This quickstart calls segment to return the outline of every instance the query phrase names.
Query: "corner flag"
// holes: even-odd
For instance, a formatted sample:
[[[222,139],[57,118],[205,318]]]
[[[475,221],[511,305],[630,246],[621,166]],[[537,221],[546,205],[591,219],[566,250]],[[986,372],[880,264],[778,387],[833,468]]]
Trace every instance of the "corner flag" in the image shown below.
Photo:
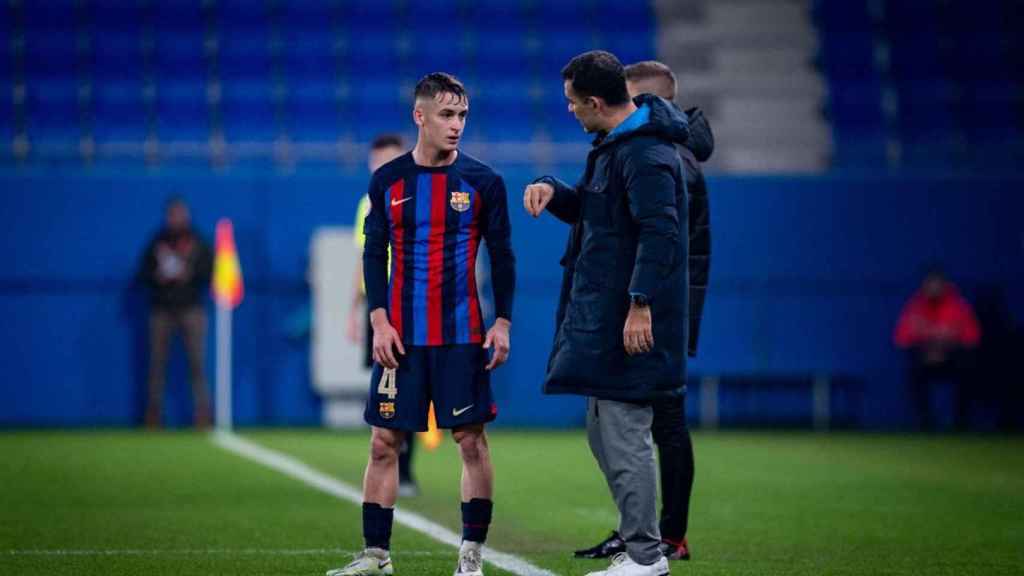
[[[216,225],[215,248],[215,255],[212,288],[214,298],[218,306],[232,309],[238,306],[243,299],[244,289],[242,276],[234,239],[232,222],[228,219],[220,219]]]
[[[217,368],[216,379],[216,425],[219,430],[226,431],[232,429],[232,352],[231,348],[232,336],[232,311],[242,302],[244,290],[241,271],[233,233],[233,227],[230,219],[220,219],[216,225],[214,270],[211,289],[216,305],[217,312],[216,319]]]

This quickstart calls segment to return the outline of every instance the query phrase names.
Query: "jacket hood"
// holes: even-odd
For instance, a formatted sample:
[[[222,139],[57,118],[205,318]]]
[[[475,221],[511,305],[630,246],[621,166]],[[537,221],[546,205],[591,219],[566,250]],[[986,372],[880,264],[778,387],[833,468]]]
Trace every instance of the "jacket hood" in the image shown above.
[[[690,133],[687,115],[676,107],[670,102],[652,94],[642,94],[633,99],[634,103],[637,107],[643,121],[637,125],[617,129],[606,135],[595,140],[595,146],[599,147],[607,145],[636,136],[647,135],[653,135],[670,141],[676,144],[685,145],[689,139]],[[632,116],[624,122],[634,121]]]
[[[702,111],[698,108],[694,107],[685,111],[688,122],[689,130],[689,137],[685,143],[685,147],[692,151],[697,160],[701,162],[706,162],[712,155],[714,148],[714,138],[708,122]]]

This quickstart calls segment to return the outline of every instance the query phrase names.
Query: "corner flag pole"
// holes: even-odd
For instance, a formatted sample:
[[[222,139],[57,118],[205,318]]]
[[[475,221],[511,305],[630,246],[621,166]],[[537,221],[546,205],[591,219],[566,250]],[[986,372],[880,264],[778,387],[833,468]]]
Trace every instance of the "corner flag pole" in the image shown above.
[[[216,226],[215,255],[212,290],[216,306],[216,378],[215,382],[216,410],[216,428],[222,431],[230,431],[232,427],[232,322],[233,310],[241,303],[244,291],[241,271],[234,239],[232,222],[227,219],[221,219]]]
[[[217,302],[216,309],[216,377],[215,383],[216,391],[216,426],[218,430],[229,432],[232,428],[232,412],[231,408],[232,400],[231,380],[232,342],[232,309]]]

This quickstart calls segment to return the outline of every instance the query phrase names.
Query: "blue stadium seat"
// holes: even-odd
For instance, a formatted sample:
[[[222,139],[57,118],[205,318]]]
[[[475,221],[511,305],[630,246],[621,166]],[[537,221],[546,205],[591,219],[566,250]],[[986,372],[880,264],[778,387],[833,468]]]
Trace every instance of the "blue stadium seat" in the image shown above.
[[[385,27],[382,23],[378,23],[376,27],[352,32],[343,36],[343,41],[345,45],[344,68],[350,74],[356,77],[376,77],[382,74],[388,75],[392,74],[397,75],[399,66],[399,51],[398,28],[392,25]]]
[[[160,29],[156,35],[155,56],[156,72],[159,76],[175,78],[183,77],[194,80],[205,79],[208,73],[209,60],[206,54],[205,41],[205,32],[197,30],[182,30]]]
[[[592,2],[539,1],[532,5],[532,16],[534,24],[544,29],[557,25],[560,32],[574,28],[591,28],[593,24],[594,11]],[[555,36],[551,34],[545,36]]]
[[[859,32],[826,33],[822,39],[820,61],[825,73],[838,81],[854,81],[877,80],[878,74],[874,59],[874,42],[871,33]]]
[[[271,83],[264,81],[256,80],[254,81],[224,81],[223,86],[221,108],[225,140],[234,141],[273,140],[280,132],[277,121],[277,109]]]
[[[462,14],[462,2],[458,0],[432,0],[428,2],[408,2],[406,20],[411,27],[426,28],[432,28],[440,33],[444,33],[459,25]]]
[[[31,141],[38,142],[42,141],[61,142],[77,142],[81,135],[79,95],[79,86],[75,80],[55,79],[31,82],[27,83],[26,106],[27,131]]]
[[[567,29],[558,34],[546,35],[541,36],[539,52],[539,70],[542,77],[559,77],[560,70],[572,58],[581,53],[603,47],[599,44],[601,39],[590,29]]]
[[[826,31],[826,38],[832,34],[852,31],[856,34],[870,33],[873,25],[866,2],[836,2],[832,0],[814,0],[812,8],[812,13],[817,23]]]
[[[25,32],[27,37],[40,34],[55,33],[72,36],[76,29],[79,16],[79,3],[73,0],[55,0],[46,2],[22,2]]]
[[[525,2],[498,0],[478,0],[465,6],[466,25],[472,30],[480,32],[484,36],[488,37],[492,34],[513,33],[525,33],[529,27],[531,19]]]
[[[92,63],[91,67],[93,77],[96,81],[132,79],[140,83],[144,73],[144,61],[140,34],[136,31],[113,31],[96,34],[93,39]]]
[[[55,31],[36,31],[25,33],[24,70],[27,78],[52,78],[57,79],[75,78],[79,71],[80,65],[80,58],[77,41],[74,34]]]
[[[282,55],[284,74],[294,83],[333,81],[337,79],[343,55],[337,35],[332,31],[286,30],[284,37],[284,43]]]
[[[533,103],[526,98],[524,93],[523,97],[514,99],[480,98],[471,103],[470,119],[467,128],[469,133],[479,133],[479,139],[486,141],[530,141],[535,135],[538,117]]]
[[[147,108],[143,99],[141,84],[133,82],[124,82],[108,81],[97,84],[93,91],[93,134],[98,142],[111,141],[143,141],[147,133]]]
[[[285,117],[287,133],[296,141],[332,141],[338,139],[343,130],[342,121],[351,117],[351,108],[336,97],[337,84],[333,82],[318,82],[308,81],[292,84],[289,93],[287,112]]]
[[[1024,88],[1020,83],[1003,83],[984,84],[978,83],[969,91],[965,92],[956,107],[956,113],[965,133],[973,141],[985,142],[996,145],[1017,139],[1024,130],[1021,113],[1024,109],[1021,105]]]
[[[207,87],[205,81],[187,80],[175,80],[173,76],[164,76],[159,85],[157,93],[157,130],[159,138],[163,141],[186,141],[207,140],[210,135],[210,111],[207,101]]]
[[[645,60],[656,59],[657,55],[654,35],[645,31],[624,32],[609,33],[605,35],[602,43],[604,48],[617,56],[624,65]]]
[[[145,14],[143,3],[139,2],[89,2],[88,7],[90,12],[89,17],[92,25],[94,38],[98,38],[110,33],[119,34],[139,34],[142,30]]]
[[[268,2],[254,2],[250,0],[217,0],[217,14],[218,24],[223,36],[231,36],[232,32],[241,32],[248,29],[266,31],[270,24],[271,14],[268,10]]]
[[[378,26],[397,26],[400,20],[399,2],[395,0],[349,0],[340,3],[342,21],[353,32],[368,29],[372,29]]]
[[[283,31],[300,32],[298,31],[320,33],[333,31],[334,27],[341,24],[342,13],[337,4],[330,2],[324,2],[317,0],[302,0],[282,3],[277,14]]]
[[[4,157],[14,135],[14,122],[13,91],[10,87],[9,80],[6,78],[0,80],[0,158]]]
[[[244,32],[237,30],[223,34],[220,39],[219,68],[221,78],[270,79],[271,73],[271,57],[269,51],[269,39],[264,29],[252,29]]]
[[[906,83],[900,87],[900,113],[899,122],[902,134],[909,139],[946,136],[958,121],[956,109],[957,99],[957,88],[951,82],[935,82],[920,82]]]
[[[593,15],[593,23],[602,33],[613,34],[623,33],[630,34],[641,34],[651,38],[652,42],[655,31],[655,17],[651,3],[643,2],[624,2],[620,0],[597,0]]]
[[[355,80],[351,81],[352,97],[347,107],[352,112],[351,117],[353,124],[351,130],[358,140],[367,141],[379,132],[403,129],[411,122],[412,95],[403,93],[401,84],[396,77],[392,80],[368,79],[364,81]]]
[[[585,141],[588,137],[582,133],[582,129],[568,108],[560,82],[557,81],[544,86],[542,96],[538,104],[538,115],[540,127],[553,141]]]
[[[195,33],[201,33],[205,31],[209,15],[204,8],[204,0],[163,0],[152,3],[152,11],[149,16],[158,33],[166,33],[177,30]]]
[[[883,123],[881,104],[881,87],[877,81],[873,82],[868,81],[858,82],[851,81],[844,84],[841,89],[832,89],[829,93],[828,115],[833,124],[834,129],[841,132],[850,129],[856,130],[867,129],[880,129]]]
[[[13,76],[14,72],[13,48],[12,44],[14,32],[12,19],[10,13],[10,6],[6,3],[0,3],[0,82],[5,83],[9,82]]]
[[[410,47],[408,61],[409,69],[412,75],[417,78],[425,74],[436,71],[443,71],[451,73],[457,76],[464,76],[469,73],[471,66],[471,53],[464,48],[464,37],[459,37],[441,30],[426,28],[416,28],[409,33]]]
[[[494,31],[488,31],[473,34],[476,68],[476,74],[482,78],[490,78],[499,79],[510,72],[521,72],[528,69],[532,62],[536,60],[535,54],[531,51],[526,34],[520,30],[499,29]]]

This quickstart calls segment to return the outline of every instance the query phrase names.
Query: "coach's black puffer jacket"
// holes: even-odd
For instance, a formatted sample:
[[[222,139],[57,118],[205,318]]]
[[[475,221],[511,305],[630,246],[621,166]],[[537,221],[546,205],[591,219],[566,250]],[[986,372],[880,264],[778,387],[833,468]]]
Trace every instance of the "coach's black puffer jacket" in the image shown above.
[[[588,157],[585,175],[575,188],[550,177],[541,178],[556,189],[547,210],[574,226],[563,263],[566,267],[559,307],[559,322],[543,391],[549,394],[577,394],[621,401],[648,401],[678,396],[685,388],[688,322],[688,207],[683,164],[674,145],[686,143],[689,133],[686,116],[666,100],[645,93],[634,100],[637,106],[648,109],[646,123],[596,140]],[[649,353],[628,357],[623,347],[623,330],[632,292],[646,295],[650,301],[655,344]]]

